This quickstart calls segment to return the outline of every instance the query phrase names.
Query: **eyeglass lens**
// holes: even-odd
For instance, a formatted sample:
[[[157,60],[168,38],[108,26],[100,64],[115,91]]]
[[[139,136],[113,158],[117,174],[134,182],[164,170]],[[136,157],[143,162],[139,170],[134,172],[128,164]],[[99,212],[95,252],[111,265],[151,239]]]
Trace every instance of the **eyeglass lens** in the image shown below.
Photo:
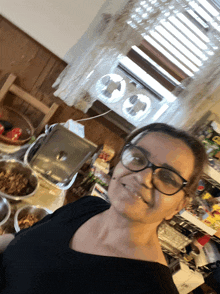
[[[155,170],[153,174],[153,183],[156,189],[165,194],[174,194],[178,191],[179,191],[183,184],[183,180],[182,179],[179,175],[172,171],[168,169],[161,167],[156,169]],[[132,171],[139,171],[147,167],[149,163],[149,162],[146,156],[141,150],[134,146],[130,146],[124,150],[121,160],[122,160],[122,164],[127,168]]]

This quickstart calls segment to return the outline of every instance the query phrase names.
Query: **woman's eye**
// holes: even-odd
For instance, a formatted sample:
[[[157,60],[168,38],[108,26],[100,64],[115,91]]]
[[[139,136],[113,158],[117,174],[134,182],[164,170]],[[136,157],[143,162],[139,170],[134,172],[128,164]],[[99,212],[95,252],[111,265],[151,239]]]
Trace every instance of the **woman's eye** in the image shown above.
[[[137,156],[136,156],[134,157],[133,158],[132,163],[135,164],[141,165],[145,164],[145,163],[144,159]]]
[[[122,159],[123,164],[129,166],[132,170],[132,168],[136,169],[141,168],[146,165],[147,160],[146,159],[144,155],[138,150],[129,150],[129,149],[124,152]]]
[[[173,173],[169,171],[164,171],[160,170],[159,175],[159,179],[164,183],[169,184],[176,187],[177,185],[178,187],[178,184],[175,178],[175,177],[174,173]]]

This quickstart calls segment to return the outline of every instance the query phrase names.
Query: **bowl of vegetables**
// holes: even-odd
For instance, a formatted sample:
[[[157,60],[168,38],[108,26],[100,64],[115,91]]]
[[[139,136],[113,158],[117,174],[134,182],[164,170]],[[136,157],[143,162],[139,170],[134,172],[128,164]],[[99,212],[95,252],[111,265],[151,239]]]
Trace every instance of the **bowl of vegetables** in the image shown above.
[[[16,231],[17,232],[18,232],[23,229],[28,228],[32,226],[37,222],[41,220],[47,215],[52,213],[52,211],[51,211],[46,208],[41,207],[32,205],[27,205],[18,209],[15,214],[14,219],[14,227]]]
[[[39,187],[39,183],[38,178],[34,171],[30,167],[24,163],[16,159],[2,159],[0,162],[0,196],[13,200],[22,200],[30,197],[34,195]]]
[[[13,109],[7,106],[1,106],[0,109],[0,142],[10,145],[23,145],[29,141],[31,141],[30,140],[34,133],[34,129],[31,123],[27,117],[16,110]]]

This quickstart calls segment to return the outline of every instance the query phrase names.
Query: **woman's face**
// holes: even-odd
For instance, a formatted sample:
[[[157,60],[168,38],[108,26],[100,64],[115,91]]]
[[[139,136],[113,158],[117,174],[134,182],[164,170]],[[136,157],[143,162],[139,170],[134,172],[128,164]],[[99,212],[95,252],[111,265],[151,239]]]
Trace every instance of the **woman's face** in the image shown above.
[[[155,189],[152,185],[152,169],[148,168],[139,172],[132,172],[127,169],[119,162],[114,171],[112,180],[109,186],[108,192],[112,206],[117,212],[130,220],[148,224],[159,224],[164,219],[169,219],[184,207],[184,191],[182,190],[172,196],[168,196]],[[189,180],[193,172],[195,159],[191,149],[182,141],[162,133],[149,133],[138,142],[137,145],[145,149],[149,154],[149,160],[154,164],[158,166],[166,164],[176,169],[184,179]]]

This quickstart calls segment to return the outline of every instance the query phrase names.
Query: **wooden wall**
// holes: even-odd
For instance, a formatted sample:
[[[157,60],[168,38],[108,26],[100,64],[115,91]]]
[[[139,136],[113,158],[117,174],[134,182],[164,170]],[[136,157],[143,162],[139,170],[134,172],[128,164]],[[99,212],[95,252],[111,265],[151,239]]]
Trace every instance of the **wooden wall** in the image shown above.
[[[0,89],[10,73],[15,74],[18,78],[15,83],[44,103],[50,107],[54,101],[59,104],[59,108],[49,123],[64,122],[71,118],[75,120],[89,117],[89,115],[83,113],[73,107],[69,107],[60,99],[53,95],[54,90],[52,85],[58,76],[65,67],[66,63],[53,54],[2,16],[0,14]],[[120,149],[124,141],[121,135],[114,126],[107,122],[103,123],[103,117],[91,120],[81,122],[85,127],[85,137],[98,145],[107,144],[116,150]],[[19,98],[9,94],[6,99],[6,104],[12,106],[27,116],[36,128],[42,119],[42,114]]]

